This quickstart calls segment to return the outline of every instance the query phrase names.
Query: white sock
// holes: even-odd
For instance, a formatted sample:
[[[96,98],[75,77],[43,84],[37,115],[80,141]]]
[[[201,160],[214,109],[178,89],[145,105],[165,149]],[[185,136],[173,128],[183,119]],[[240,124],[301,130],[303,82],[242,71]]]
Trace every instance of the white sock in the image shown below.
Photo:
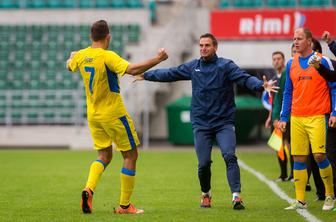
[[[202,191],[202,196],[209,195],[207,196],[211,197],[211,191],[209,189],[209,191],[205,193],[203,192]]]
[[[241,194],[237,192],[233,192],[235,193],[232,193],[232,200],[236,199],[235,198],[235,197],[239,197],[240,195]]]

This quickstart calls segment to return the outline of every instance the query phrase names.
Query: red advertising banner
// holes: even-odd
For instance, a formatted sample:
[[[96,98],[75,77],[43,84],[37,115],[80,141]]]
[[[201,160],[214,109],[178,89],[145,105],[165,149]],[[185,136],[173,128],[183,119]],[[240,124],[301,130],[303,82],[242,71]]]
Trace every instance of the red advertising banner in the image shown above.
[[[211,26],[211,32],[219,39],[241,40],[248,39],[291,39],[293,36],[293,31],[299,27],[306,27],[310,29],[315,37],[321,37],[323,31],[328,30],[334,37],[336,34],[336,9],[272,9],[261,9],[259,10],[216,10],[211,12],[210,24]]]

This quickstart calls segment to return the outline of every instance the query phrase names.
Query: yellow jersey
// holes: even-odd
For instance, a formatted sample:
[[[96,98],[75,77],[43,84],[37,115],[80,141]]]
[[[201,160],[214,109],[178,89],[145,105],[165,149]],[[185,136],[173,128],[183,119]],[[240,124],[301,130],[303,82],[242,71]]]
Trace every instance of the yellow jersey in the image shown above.
[[[120,92],[120,87],[119,76],[124,75],[129,63],[114,52],[100,48],[94,48],[88,47],[77,52],[68,65],[68,67],[72,72],[76,72],[79,68],[84,83],[86,95],[87,109],[87,116],[89,121],[94,121],[107,122],[113,119],[119,118],[127,114]]]

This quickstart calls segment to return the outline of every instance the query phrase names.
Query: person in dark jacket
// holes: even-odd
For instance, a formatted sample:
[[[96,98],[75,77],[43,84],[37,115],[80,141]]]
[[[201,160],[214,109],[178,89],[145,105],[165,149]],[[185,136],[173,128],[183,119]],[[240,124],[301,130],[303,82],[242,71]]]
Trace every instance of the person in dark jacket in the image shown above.
[[[248,89],[261,92],[264,89],[269,92],[276,92],[277,87],[274,81],[267,82],[265,75],[262,81],[248,74],[242,70],[232,61],[228,59],[218,57],[216,53],[217,47],[217,40],[212,34],[206,33],[200,37],[199,45],[201,58],[187,62],[177,67],[165,69],[159,69],[148,71],[137,77],[137,80],[143,80],[163,82],[169,82],[181,80],[192,80],[191,121],[193,128],[195,148],[198,160],[198,175],[202,193],[201,203],[200,207],[206,208],[211,206],[211,159],[211,153],[214,139],[216,139],[227,167],[227,178],[232,194],[233,209],[239,210],[245,208],[240,195],[241,189],[240,172],[235,153],[236,143],[234,121],[236,108],[235,106],[233,84],[235,83]]]

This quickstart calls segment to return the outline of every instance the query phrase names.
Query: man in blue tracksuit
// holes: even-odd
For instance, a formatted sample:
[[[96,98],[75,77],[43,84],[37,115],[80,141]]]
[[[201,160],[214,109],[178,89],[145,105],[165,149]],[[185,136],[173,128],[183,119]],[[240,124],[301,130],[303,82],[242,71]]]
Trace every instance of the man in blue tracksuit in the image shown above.
[[[195,148],[198,159],[198,175],[202,192],[201,207],[211,207],[210,181],[211,177],[211,152],[214,138],[216,139],[227,167],[227,177],[233,197],[233,209],[244,209],[240,195],[241,189],[240,176],[240,172],[235,153],[236,143],[234,122],[236,107],[235,109],[233,82],[239,85],[255,91],[261,91],[264,89],[268,91],[275,91],[274,81],[267,83],[266,78],[262,81],[248,74],[239,68],[235,63],[228,59],[220,58],[216,55],[217,45],[217,39],[211,34],[207,33],[200,37],[200,50],[201,58],[190,61],[174,68],[164,69],[158,69],[146,72],[137,78],[139,81],[145,79],[150,81],[169,82],[181,80],[192,80],[191,120],[193,128]]]

